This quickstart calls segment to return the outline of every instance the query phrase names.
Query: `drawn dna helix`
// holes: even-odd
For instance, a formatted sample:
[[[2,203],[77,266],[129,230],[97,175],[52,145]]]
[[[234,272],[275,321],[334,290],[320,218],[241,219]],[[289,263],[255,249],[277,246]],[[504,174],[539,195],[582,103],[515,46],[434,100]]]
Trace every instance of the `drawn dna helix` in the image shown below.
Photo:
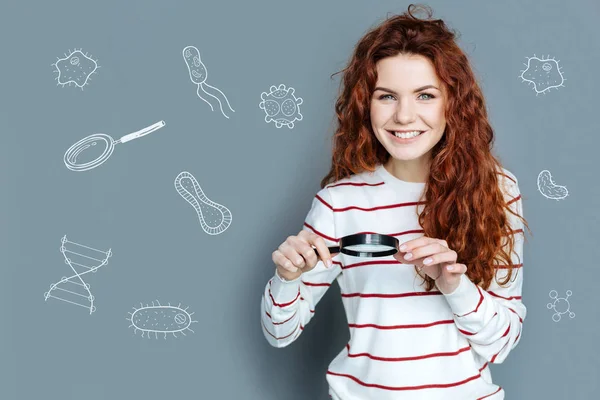
[[[44,293],[45,301],[49,298],[53,298],[89,309],[91,315],[96,309],[94,302],[94,297],[90,290],[90,285],[83,280],[82,276],[91,272],[95,273],[100,268],[108,263],[108,259],[113,255],[110,247],[108,251],[102,251],[77,243],[69,241],[65,235],[61,240],[61,244],[60,251],[63,255],[66,264],[69,265],[74,274],[70,276],[64,276],[57,282],[51,285],[49,291]]]

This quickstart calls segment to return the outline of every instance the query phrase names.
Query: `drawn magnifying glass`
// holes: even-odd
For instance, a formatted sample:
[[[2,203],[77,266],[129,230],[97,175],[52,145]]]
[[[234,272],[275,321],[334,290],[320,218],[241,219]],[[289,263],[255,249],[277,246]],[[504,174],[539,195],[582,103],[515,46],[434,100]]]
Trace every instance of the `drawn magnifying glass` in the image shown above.
[[[399,242],[397,238],[388,235],[372,233],[354,234],[342,237],[339,241],[339,246],[334,246],[328,247],[331,254],[340,252],[344,254],[359,257],[382,257],[392,255],[399,251]],[[315,252],[319,255],[315,247]]]
[[[85,171],[97,167],[106,161],[112,154],[115,145],[121,143],[125,143],[132,140],[146,135],[165,126],[165,121],[160,121],[135,132],[126,135],[115,141],[111,136],[102,133],[98,133],[88,136],[74,144],[67,150],[64,156],[64,162],[67,168],[73,171]],[[105,147],[101,155],[91,161],[87,162],[78,163],[77,160],[81,153],[95,146],[98,143],[103,143]]]

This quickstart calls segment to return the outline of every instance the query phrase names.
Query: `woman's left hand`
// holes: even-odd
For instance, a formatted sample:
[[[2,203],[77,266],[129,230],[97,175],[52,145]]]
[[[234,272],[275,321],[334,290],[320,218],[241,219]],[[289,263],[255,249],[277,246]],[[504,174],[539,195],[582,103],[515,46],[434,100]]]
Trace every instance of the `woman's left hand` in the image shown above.
[[[467,270],[466,265],[457,262],[457,253],[449,248],[447,242],[443,240],[424,236],[402,243],[400,249],[393,257],[401,263],[410,263],[416,265],[420,271],[422,271],[434,280],[437,287],[442,293],[447,294],[451,293],[457,288],[460,283],[461,277]]]

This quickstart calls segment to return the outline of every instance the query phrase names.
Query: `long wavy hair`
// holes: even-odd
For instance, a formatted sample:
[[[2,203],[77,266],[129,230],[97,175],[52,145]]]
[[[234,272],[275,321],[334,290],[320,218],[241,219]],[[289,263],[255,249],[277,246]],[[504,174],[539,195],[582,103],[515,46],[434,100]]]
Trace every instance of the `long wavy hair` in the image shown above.
[[[423,211],[419,215],[419,222],[424,231],[425,236],[444,239],[458,255],[458,262],[466,264],[469,279],[487,290],[496,271],[494,260],[498,260],[508,271],[500,286],[511,280],[514,267],[511,256],[514,248],[514,236],[505,209],[520,218],[528,228],[527,221],[509,208],[499,185],[502,164],[492,153],[494,133],[489,123],[483,94],[475,79],[467,57],[455,42],[456,33],[449,30],[443,21],[431,19],[432,12],[428,6],[410,4],[407,12],[389,18],[368,32],[357,44],[346,68],[333,75],[343,72],[339,95],[335,105],[338,126],[333,136],[332,167],[321,183],[321,188],[334,181],[365,171],[373,172],[378,164],[385,164],[391,156],[373,134],[370,118],[370,102],[377,79],[376,63],[382,59],[400,54],[424,56],[431,61],[439,78],[447,89],[446,128],[442,137],[432,150],[432,160],[424,192],[425,198]],[[435,285],[434,279],[415,271],[424,279],[426,292],[432,290]],[[415,9],[427,11],[427,19],[419,19],[412,14]]]

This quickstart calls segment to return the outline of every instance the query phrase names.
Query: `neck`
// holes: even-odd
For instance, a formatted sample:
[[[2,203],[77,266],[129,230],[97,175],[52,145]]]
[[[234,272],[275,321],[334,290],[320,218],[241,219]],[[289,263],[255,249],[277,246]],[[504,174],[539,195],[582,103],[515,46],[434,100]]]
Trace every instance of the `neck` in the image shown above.
[[[403,181],[417,183],[422,183],[426,182],[429,174],[429,168],[430,164],[429,160],[423,159],[407,160],[409,161],[395,159],[391,156],[388,161],[384,165],[387,171],[399,179]]]

